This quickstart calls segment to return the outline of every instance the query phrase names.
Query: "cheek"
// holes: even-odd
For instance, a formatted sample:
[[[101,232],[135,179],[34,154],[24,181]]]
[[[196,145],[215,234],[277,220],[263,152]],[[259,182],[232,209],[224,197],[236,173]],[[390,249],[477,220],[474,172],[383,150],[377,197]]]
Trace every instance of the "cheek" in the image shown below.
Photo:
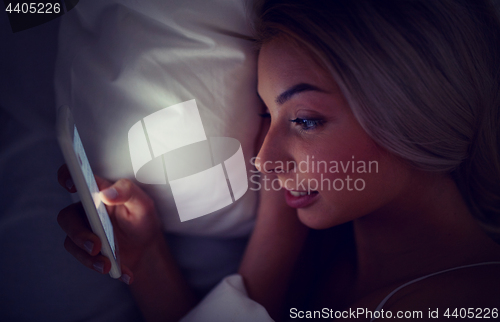
[[[325,177],[338,178],[346,178],[348,174],[352,178],[364,178],[367,174],[379,172],[379,164],[383,155],[377,145],[369,138],[365,135],[360,135],[356,136],[350,135],[349,138],[339,136],[334,139],[324,140],[319,140],[303,146],[301,150],[305,152],[300,154],[300,160],[307,161],[311,164],[311,173],[319,177],[321,173]]]
[[[405,166],[394,157],[378,147],[370,140],[366,140],[355,146],[348,146],[334,153],[325,154],[318,150],[314,161],[314,173],[310,172],[307,178],[319,184],[317,189],[313,186],[310,190],[319,190],[321,198],[315,206],[308,209],[299,209],[299,217],[303,223],[312,228],[321,229],[332,227],[364,216],[377,210],[394,200],[403,188],[406,181],[407,173]],[[320,164],[318,173],[318,159],[325,160],[327,165],[325,173],[324,162]]]
[[[407,167],[391,156],[389,157],[383,157],[379,159],[379,171],[371,174],[366,174],[364,181],[366,183],[364,191],[357,191],[349,197],[345,196],[346,203],[344,205],[343,211],[352,211],[353,219],[361,217],[382,209],[390,209],[392,205],[397,205],[399,196],[401,196],[404,191],[408,186],[410,182],[410,172]]]
[[[377,161],[381,157],[380,153],[380,149],[361,127],[352,114],[348,113],[344,116],[341,116],[337,122],[333,121],[329,128],[325,129],[324,134],[320,134],[318,138],[312,142],[308,142],[304,145],[304,149],[312,150],[317,159],[328,161],[341,161],[345,164],[350,161],[362,161],[366,162],[373,161]],[[306,147],[311,145],[314,149]]]

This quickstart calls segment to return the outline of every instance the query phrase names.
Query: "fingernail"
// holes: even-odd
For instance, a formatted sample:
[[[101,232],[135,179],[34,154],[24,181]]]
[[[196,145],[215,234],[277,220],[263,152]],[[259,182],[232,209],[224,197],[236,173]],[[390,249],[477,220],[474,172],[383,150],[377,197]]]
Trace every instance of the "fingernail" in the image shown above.
[[[129,285],[130,281],[130,276],[126,274],[122,274],[122,276],[120,278],[122,281],[128,285]]]
[[[66,188],[69,190],[71,190],[73,188],[74,184],[71,178],[68,178],[65,183]]]
[[[93,263],[93,265],[94,269],[98,272],[102,274],[103,273],[104,263],[100,261]]]
[[[101,191],[107,199],[111,200],[115,199],[118,195],[118,193],[116,189],[114,188],[108,188],[106,189]]]
[[[90,241],[86,241],[84,244],[84,248],[86,249],[89,254],[91,254],[93,249],[94,243]]]

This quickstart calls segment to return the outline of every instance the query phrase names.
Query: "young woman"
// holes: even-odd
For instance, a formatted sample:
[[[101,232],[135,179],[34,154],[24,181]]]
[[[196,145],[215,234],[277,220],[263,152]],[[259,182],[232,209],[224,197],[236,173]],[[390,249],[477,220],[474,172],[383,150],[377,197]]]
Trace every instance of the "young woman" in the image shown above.
[[[364,314],[346,317],[370,320],[390,311],[393,317],[419,320],[453,313],[471,318],[498,317],[500,298],[500,247],[493,241],[500,219],[500,26],[491,4],[486,1],[339,1],[318,0],[314,1],[266,1],[260,8],[258,30],[260,49],[258,67],[258,92],[267,108],[270,124],[254,164],[262,174],[261,183],[278,180],[281,190],[262,185],[260,208],[256,226],[236,280],[226,281],[186,318],[191,321],[215,312],[207,308],[222,302],[241,306],[242,320],[252,320],[245,312],[259,316],[253,321],[267,318],[242,304],[256,300],[275,319],[307,316],[337,318],[350,309]],[[135,294],[149,318],[177,310],[178,317],[195,303],[176,271],[154,221],[154,211],[145,195],[128,182],[120,181],[103,192],[103,199],[110,205],[129,208],[115,218],[124,232],[120,245],[124,258],[126,281],[135,278]],[[91,268],[96,261],[98,246],[85,253],[84,241],[95,237],[87,230],[76,230],[71,210],[60,215],[62,225],[69,234],[68,249]],[[307,241],[308,227],[325,231],[311,242]],[[132,220],[136,211],[147,224]]]
[[[470,308],[479,313],[495,308],[500,302],[500,248],[479,227],[477,218],[493,236],[500,217],[500,28],[494,10],[486,1],[267,1],[261,9],[259,31],[261,45],[258,68],[258,91],[268,109],[271,123],[256,162],[259,171],[276,175],[286,190],[285,199],[289,205],[296,208],[299,220],[309,228],[322,229],[352,221],[354,247],[347,254],[337,255],[309,301],[310,308],[358,308],[400,310],[421,310],[426,318],[429,310]],[[273,310],[276,304],[268,301],[266,294],[271,279],[259,286],[259,278],[249,273],[247,285],[251,296]],[[315,159],[315,165],[306,170],[299,164]],[[244,277],[252,263],[244,261],[241,271]],[[306,189],[299,187],[301,181],[312,183]],[[331,164],[350,164],[339,170]],[[319,166],[319,161],[327,161],[329,168]],[[323,258],[332,252],[323,247]],[[367,169],[370,163],[378,165],[376,169]]]

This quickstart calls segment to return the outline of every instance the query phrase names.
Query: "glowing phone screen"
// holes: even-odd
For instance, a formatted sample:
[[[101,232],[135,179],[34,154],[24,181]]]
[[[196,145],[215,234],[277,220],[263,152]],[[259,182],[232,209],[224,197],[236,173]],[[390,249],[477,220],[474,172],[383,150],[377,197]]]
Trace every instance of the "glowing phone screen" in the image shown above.
[[[78,159],[79,164],[84,175],[85,179],[93,200],[98,213],[99,217],[112,251],[115,258],[116,259],[113,229],[109,216],[104,205],[99,196],[99,190],[92,171],[76,127],[75,125],[74,130],[74,134],[73,147],[75,152]]]

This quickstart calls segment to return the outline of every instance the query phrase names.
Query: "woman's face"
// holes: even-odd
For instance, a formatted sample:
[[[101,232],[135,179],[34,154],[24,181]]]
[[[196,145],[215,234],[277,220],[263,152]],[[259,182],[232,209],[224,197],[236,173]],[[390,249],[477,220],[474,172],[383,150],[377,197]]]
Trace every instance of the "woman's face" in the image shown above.
[[[288,40],[277,38],[265,44],[260,51],[258,66],[258,92],[268,109],[271,117],[270,127],[256,161],[256,165],[260,172],[272,171],[276,174],[282,186],[286,189],[285,198],[290,206],[297,208],[300,220],[309,227],[319,229],[331,227],[361,217],[395,202],[410,182],[410,169],[393,156],[381,148],[367,135],[354,116],[347,102],[333,78],[316,63],[307,52]]]

